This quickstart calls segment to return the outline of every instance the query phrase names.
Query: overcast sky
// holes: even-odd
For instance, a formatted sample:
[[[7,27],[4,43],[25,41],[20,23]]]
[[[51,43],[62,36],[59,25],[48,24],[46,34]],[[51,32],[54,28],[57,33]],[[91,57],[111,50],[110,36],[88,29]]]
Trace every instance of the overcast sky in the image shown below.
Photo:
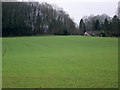
[[[85,16],[88,16],[92,14],[96,15],[100,14],[98,15],[102,14],[106,14],[112,17],[113,16],[117,13],[118,1],[120,0],[22,0],[25,1],[33,1],[46,2],[51,4],[55,4],[60,7],[64,9],[63,10],[67,12],[74,21],[75,22],[78,24],[81,18]]]

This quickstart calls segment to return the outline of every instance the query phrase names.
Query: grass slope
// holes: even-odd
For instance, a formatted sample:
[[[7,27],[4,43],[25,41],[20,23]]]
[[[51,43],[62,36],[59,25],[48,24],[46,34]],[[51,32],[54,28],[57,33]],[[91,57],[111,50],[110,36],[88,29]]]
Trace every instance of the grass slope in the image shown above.
[[[7,38],[3,38],[3,88],[10,88],[14,87],[17,88],[21,87],[21,88],[25,87],[40,88],[40,87],[45,88],[49,87],[56,88],[67,88],[65,87],[72,88],[98,88],[117,88],[118,86],[118,42],[117,38],[103,38],[91,37],[69,36],[42,36],[40,37],[23,37]]]
[[[2,38],[0,36],[0,89],[2,89]]]

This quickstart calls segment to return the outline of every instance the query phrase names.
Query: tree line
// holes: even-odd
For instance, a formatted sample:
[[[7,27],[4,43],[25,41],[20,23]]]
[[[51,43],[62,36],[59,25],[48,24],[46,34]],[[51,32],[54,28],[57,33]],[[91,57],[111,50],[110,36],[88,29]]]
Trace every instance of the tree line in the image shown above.
[[[84,17],[80,20],[79,27],[80,32],[81,30],[80,34],[82,35],[86,32],[88,32],[92,35],[96,35],[99,36],[104,34],[104,36],[116,36],[116,37],[120,36],[120,32],[118,31],[120,27],[120,20],[118,16],[116,15],[112,16],[114,17],[112,18],[105,14],[101,14],[103,15],[98,15],[96,16],[92,15]]]
[[[76,25],[70,17],[63,9],[58,7],[55,5],[51,5],[45,2],[40,3],[36,2],[3,2],[2,5],[2,27],[3,30],[2,35],[5,36],[18,36],[35,35],[49,34],[52,35],[73,35],[78,33],[78,30],[76,29]]]
[[[86,32],[92,33],[90,34],[93,35],[93,33],[98,36],[102,34],[105,34],[105,36],[119,36],[120,34],[119,32],[118,34],[118,29],[120,25],[120,20],[116,14],[113,18],[112,18],[105,14],[96,16],[92,15],[84,17],[80,20],[79,26],[71,19],[68,13],[67,13],[61,8],[56,5],[52,5],[45,2],[40,3],[36,2],[2,2],[2,35],[3,37],[14,36],[23,36],[42,35],[84,35],[85,31]]]

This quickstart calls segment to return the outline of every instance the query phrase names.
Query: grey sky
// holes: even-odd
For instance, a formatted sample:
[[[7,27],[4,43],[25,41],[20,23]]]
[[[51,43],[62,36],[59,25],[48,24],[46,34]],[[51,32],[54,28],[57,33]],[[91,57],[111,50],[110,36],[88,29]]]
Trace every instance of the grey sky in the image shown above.
[[[117,12],[118,2],[120,0],[99,0],[101,1],[95,0],[22,0],[25,1],[33,1],[46,2],[52,4],[56,4],[58,6],[63,8],[63,10],[67,12],[74,21],[78,24],[81,18],[85,16],[88,16],[92,14],[96,15],[100,14],[98,15],[102,14],[106,14],[110,16],[114,16]]]

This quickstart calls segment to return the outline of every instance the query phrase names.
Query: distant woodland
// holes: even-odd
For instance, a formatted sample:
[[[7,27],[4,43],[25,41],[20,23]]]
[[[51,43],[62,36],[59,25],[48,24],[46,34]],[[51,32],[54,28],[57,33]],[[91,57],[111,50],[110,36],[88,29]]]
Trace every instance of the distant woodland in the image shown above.
[[[87,32],[92,36],[101,36],[116,37],[120,36],[120,32],[118,32],[118,31],[120,27],[120,18],[116,15],[115,15],[112,17],[109,16],[105,14],[95,16],[93,15],[83,17],[80,21],[79,25],[78,25],[72,20],[67,12],[66,12],[61,8],[56,5],[51,5],[45,2],[40,3],[36,2],[2,2],[2,35],[3,37],[20,36],[25,36],[44,35],[84,35],[85,32]],[[118,16],[119,14],[120,8],[119,10],[118,8]],[[78,8],[78,12],[80,12],[79,10]]]

